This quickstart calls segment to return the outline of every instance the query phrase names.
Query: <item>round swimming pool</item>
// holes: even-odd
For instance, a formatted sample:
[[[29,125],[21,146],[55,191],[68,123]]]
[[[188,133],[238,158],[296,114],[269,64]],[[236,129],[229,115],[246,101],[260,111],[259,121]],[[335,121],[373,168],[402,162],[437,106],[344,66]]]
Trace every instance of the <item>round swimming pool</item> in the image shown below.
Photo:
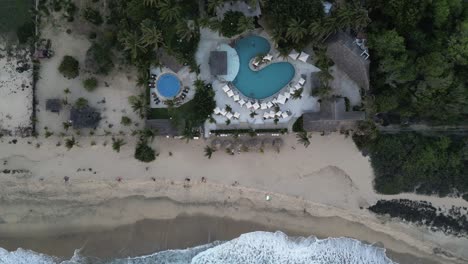
[[[157,81],[156,86],[158,91],[160,95],[167,98],[171,98],[177,96],[179,93],[181,89],[180,81],[176,75],[169,73],[165,73],[160,76]]]

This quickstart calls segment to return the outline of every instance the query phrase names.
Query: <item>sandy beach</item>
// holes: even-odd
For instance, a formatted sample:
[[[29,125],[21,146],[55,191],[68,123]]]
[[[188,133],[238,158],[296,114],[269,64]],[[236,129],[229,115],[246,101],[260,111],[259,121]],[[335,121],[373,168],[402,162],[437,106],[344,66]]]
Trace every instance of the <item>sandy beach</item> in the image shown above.
[[[372,171],[368,159],[359,153],[351,139],[339,134],[333,134],[328,136],[312,135],[311,144],[307,149],[297,143],[294,135],[284,136],[285,143],[280,152],[244,153],[232,156],[222,152],[215,152],[211,160],[203,156],[203,148],[208,142],[195,140],[188,143],[180,140],[157,138],[153,145],[160,153],[156,161],[147,165],[139,162],[133,158],[133,143],[130,137],[120,153],[114,152],[109,145],[105,147],[101,143],[111,140],[103,137],[87,138],[77,138],[80,146],[67,151],[65,147],[55,145],[62,138],[19,139],[16,144],[9,144],[13,138],[2,138],[0,145],[0,163],[2,169],[23,170],[14,174],[1,173],[0,184],[1,201],[0,206],[0,236],[20,238],[43,237],[73,233],[102,231],[133,223],[145,219],[173,219],[181,215],[203,215],[228,218],[238,221],[248,221],[270,229],[284,230],[303,235],[330,236],[346,236],[373,243],[381,243],[392,252],[412,255],[445,263],[462,263],[463,259],[445,258],[432,252],[437,247],[456,256],[467,258],[463,250],[468,244],[468,239],[454,237],[397,221],[375,216],[364,208],[381,198],[405,198],[430,201],[435,205],[448,208],[453,205],[466,206],[466,202],[460,199],[431,197],[414,195],[382,196],[375,193],[372,188]],[[90,146],[90,140],[96,141],[98,145]],[[69,182],[64,183],[64,176],[69,176]],[[265,196],[270,194],[271,200],[266,202]],[[122,182],[117,182],[116,177],[122,177]],[[40,143],[40,148],[36,148],[36,141]]]

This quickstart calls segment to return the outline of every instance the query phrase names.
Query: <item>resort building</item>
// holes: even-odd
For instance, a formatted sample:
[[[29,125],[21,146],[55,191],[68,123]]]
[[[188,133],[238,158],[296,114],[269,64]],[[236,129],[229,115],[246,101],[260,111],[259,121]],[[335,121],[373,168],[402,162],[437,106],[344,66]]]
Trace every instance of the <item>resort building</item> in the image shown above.
[[[205,137],[217,131],[241,129],[252,129],[256,130],[269,129],[279,129],[291,130],[294,123],[304,111],[318,111],[317,99],[311,96],[312,85],[311,74],[320,70],[310,63],[310,55],[304,52],[299,52],[295,55],[284,57],[272,46],[273,42],[265,31],[257,30],[249,35],[245,35],[233,40],[214,35],[210,30],[202,30],[201,38],[203,42],[197,55],[197,62],[200,66],[200,74],[205,81],[212,83],[217,106],[213,111],[211,122],[205,122]]]
[[[340,70],[344,71],[347,75],[363,89],[368,90],[369,88],[369,65],[370,65],[368,49],[365,45],[365,38],[358,36],[353,38],[345,32],[340,32],[330,37],[327,41],[327,55],[330,57]]]
[[[310,112],[304,113],[303,118],[303,126],[304,130],[311,132],[333,132],[341,130],[349,130],[355,128],[356,121],[363,120],[365,119],[365,112],[361,111],[347,111],[345,99],[342,97],[338,97],[326,100],[323,100],[320,104],[320,112]]]

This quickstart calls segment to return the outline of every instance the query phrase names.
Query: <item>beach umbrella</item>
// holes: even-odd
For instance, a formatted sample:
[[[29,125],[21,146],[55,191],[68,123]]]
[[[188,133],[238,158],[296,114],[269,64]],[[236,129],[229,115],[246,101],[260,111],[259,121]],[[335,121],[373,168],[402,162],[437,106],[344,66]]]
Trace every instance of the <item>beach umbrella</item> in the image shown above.
[[[298,83],[297,84],[296,83],[294,87],[295,89],[296,90],[297,90],[303,87]]]
[[[282,118],[286,118],[289,117],[289,116],[287,112],[283,112],[281,116]]]
[[[229,113],[226,114],[226,116],[229,120],[230,119],[233,117],[233,114],[229,112]]]
[[[235,112],[234,114],[234,118],[239,119],[240,115],[240,113],[239,112]]]
[[[246,102],[242,99],[238,102],[240,105],[241,106],[243,106]]]
[[[214,114],[216,114],[217,115],[221,113],[221,109],[218,107],[217,106],[214,110]]]
[[[227,93],[228,97],[230,97],[234,96],[234,92],[231,90],[230,89]]]
[[[246,106],[249,110],[252,106],[252,104],[249,100],[246,104]]]
[[[280,138],[275,138],[273,141],[272,145],[275,147],[281,147],[283,144],[283,140]]]
[[[285,92],[287,93],[284,93],[284,95],[288,100],[291,96],[292,95],[288,92]]]
[[[259,106],[258,102],[256,102],[251,106],[255,109],[253,110],[256,110],[260,108],[260,104]]]
[[[298,52],[293,49],[289,55],[288,56],[294,60],[296,60],[298,58],[299,54]]]
[[[267,104],[268,109],[269,107],[270,109],[273,105],[273,103],[269,102]]]
[[[271,54],[267,54],[264,58],[266,60],[271,61],[273,57]]]
[[[222,147],[225,148],[231,148],[233,144],[234,143],[230,140],[224,140],[222,143]]]
[[[263,115],[263,118],[268,119],[270,116],[271,115],[267,112],[266,111]]]
[[[218,148],[220,147],[222,143],[220,139],[215,139],[211,141],[211,146],[214,148]]]
[[[225,109],[222,109],[220,113],[221,115],[226,116],[227,113]]]
[[[263,138],[262,145],[265,149],[265,147],[270,147],[272,145],[273,141],[271,138],[265,138],[264,140]]]
[[[230,89],[228,85],[227,84],[223,86],[222,90],[227,93],[229,90],[230,92]]]
[[[301,52],[300,57],[299,55],[299,60],[304,61],[302,62],[306,62],[310,55],[304,52]]]
[[[270,118],[274,118],[275,116],[275,111],[271,110],[269,113]]]
[[[240,99],[239,95],[237,93],[236,96],[235,94],[233,98],[235,102],[239,101]]]
[[[306,80],[305,79],[301,77],[299,81],[297,82],[301,85],[305,85],[304,84]]]
[[[281,94],[278,96],[277,103],[281,104],[285,104],[287,98],[282,94]]]
[[[261,103],[260,108],[261,109],[263,110],[267,109],[267,104],[265,103]]]
[[[246,144],[249,148],[253,149],[257,149],[258,150],[261,146],[261,141],[258,139],[251,139],[247,141]]]

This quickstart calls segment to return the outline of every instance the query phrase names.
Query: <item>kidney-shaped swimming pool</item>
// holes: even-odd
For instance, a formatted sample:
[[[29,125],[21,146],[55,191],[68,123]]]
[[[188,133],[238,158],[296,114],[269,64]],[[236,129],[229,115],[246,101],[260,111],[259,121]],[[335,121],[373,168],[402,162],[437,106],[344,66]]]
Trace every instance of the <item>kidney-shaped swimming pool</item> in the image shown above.
[[[271,64],[258,71],[252,70],[249,66],[250,60],[260,54],[267,54],[270,50],[270,44],[265,38],[258,36],[250,36],[237,41],[235,48],[238,54],[240,66],[239,71],[233,83],[241,93],[248,97],[256,99],[263,99],[275,94],[290,82],[294,76],[295,72],[294,66],[287,62],[279,62]]]

